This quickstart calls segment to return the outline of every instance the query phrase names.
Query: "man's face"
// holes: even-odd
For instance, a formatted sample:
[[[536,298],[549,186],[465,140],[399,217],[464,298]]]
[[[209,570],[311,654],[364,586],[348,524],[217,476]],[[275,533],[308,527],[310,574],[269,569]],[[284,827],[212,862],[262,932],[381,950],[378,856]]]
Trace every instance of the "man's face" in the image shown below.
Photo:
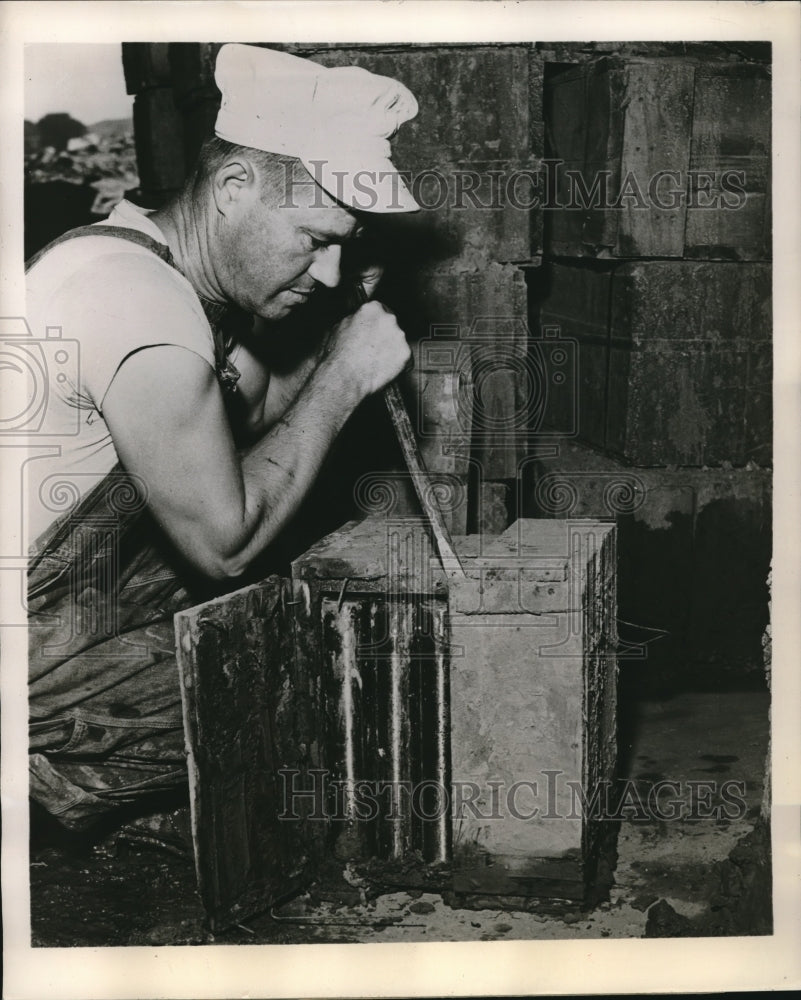
[[[358,222],[353,215],[336,204],[327,194],[312,183],[294,184],[288,197],[266,198],[261,187],[243,193],[238,209],[230,218],[223,243],[223,264],[225,271],[225,291],[228,298],[247,311],[269,320],[278,320],[306,301],[318,285],[334,287],[339,283],[342,244],[358,235]]]

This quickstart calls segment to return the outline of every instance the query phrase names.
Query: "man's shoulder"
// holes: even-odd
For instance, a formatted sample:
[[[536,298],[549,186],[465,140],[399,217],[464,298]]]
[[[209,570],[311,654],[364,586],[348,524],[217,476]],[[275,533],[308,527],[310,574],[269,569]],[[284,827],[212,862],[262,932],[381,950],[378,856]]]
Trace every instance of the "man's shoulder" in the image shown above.
[[[179,272],[147,247],[127,239],[111,234],[106,230],[93,231],[94,227],[84,227],[76,237],[59,242],[45,249],[41,257],[29,266],[27,277],[29,283],[42,279],[45,275],[52,280],[61,274],[72,275],[90,266],[93,270],[118,270],[122,268],[144,266],[154,273],[162,272],[180,277]]]
[[[75,306],[86,312],[101,308],[113,314],[123,309],[150,314],[164,310],[195,316],[201,322],[206,322],[200,301],[189,283],[177,270],[146,247],[110,235],[92,233],[63,242],[50,250],[33,266],[27,277],[28,292],[34,303],[63,307]]]

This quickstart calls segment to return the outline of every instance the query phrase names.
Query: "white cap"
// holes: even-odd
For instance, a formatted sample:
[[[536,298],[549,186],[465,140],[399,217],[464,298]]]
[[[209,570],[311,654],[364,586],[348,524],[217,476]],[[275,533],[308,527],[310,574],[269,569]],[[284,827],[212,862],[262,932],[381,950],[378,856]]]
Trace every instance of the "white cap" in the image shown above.
[[[329,194],[348,207],[369,212],[410,212],[419,208],[390,159],[390,139],[402,124],[416,115],[419,107],[412,93],[398,81],[371,73],[356,66],[330,68],[283,52],[251,45],[225,44],[217,56],[215,79],[223,97],[215,128],[216,135],[232,143],[298,158],[311,175]]]

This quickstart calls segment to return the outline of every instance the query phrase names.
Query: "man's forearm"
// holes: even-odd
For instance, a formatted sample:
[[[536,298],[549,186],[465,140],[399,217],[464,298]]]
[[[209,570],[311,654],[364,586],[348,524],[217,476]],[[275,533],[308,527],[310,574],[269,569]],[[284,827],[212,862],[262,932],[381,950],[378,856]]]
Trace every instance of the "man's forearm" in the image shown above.
[[[121,366],[107,394],[103,410],[121,463],[148,484],[148,503],[152,513],[178,550],[203,573],[220,580],[239,577],[294,515],[311,486],[335,437],[360,401],[380,389],[401,371],[409,356],[409,347],[393,316],[377,304],[369,303],[337,326],[331,347],[281,419],[244,453],[237,452],[224,401],[212,369],[204,359],[177,346],[164,345],[133,353]]]
[[[267,390],[260,421],[255,431],[260,438],[287,413],[319,366],[323,350],[321,346],[316,353],[302,359],[295,369],[287,372],[272,372]]]
[[[324,359],[306,375],[306,380],[293,402],[282,416],[261,439],[244,452],[241,460],[243,500],[241,531],[234,548],[224,559],[225,576],[237,576],[244,572],[250,563],[275,537],[295,513],[309,490],[334,440],[360,400],[360,395],[335,366]]]

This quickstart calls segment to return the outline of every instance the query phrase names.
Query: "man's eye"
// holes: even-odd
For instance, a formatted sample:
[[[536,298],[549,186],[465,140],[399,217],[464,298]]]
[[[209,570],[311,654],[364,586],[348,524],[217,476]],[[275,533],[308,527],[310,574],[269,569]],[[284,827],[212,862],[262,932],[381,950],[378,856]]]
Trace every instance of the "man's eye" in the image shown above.
[[[326,241],[318,239],[306,233],[308,243],[312,251],[314,251],[327,248],[330,244]]]

